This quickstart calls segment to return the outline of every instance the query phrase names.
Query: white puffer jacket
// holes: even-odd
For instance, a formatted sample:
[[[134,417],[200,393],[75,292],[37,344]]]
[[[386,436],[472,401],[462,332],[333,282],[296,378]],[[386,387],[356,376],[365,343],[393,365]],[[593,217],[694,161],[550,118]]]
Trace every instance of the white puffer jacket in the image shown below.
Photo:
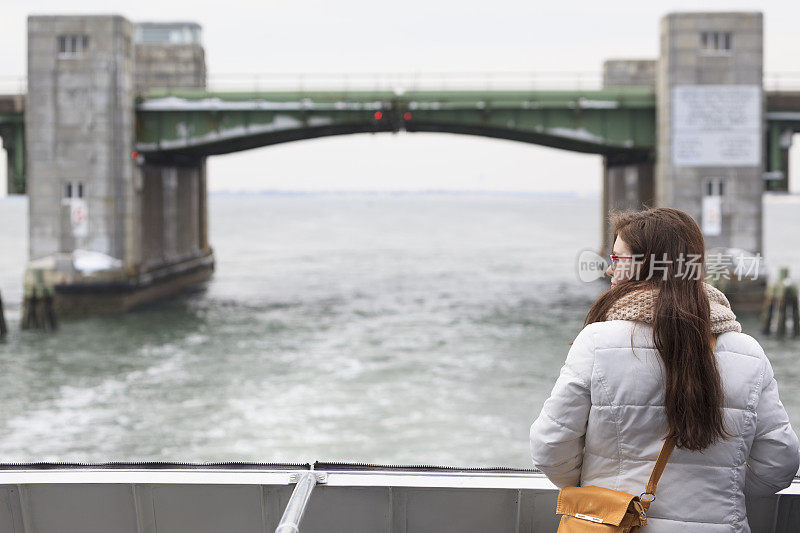
[[[530,430],[532,462],[558,487],[597,485],[638,495],[643,492],[667,432],[664,404],[663,363],[654,345],[652,327],[647,323],[624,320],[611,320],[587,325],[575,339],[552,392]],[[749,532],[744,495],[767,496],[789,486],[799,467],[798,441],[780,399],[771,366],[758,342],[747,334],[731,331],[718,335],[715,351],[726,397],[724,411],[726,429],[737,435],[697,453],[675,447],[658,486],[656,497],[648,513],[647,533],[689,531],[698,533]]]

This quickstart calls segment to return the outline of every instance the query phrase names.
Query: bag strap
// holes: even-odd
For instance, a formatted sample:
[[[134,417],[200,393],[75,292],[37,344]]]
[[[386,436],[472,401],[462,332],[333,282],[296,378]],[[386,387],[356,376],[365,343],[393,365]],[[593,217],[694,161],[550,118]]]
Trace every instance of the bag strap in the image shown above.
[[[646,486],[645,492],[640,496],[652,496],[651,502],[655,499],[655,494],[658,482],[663,472],[675,445],[675,438],[669,438],[665,440],[650,477]],[[714,334],[711,338],[711,349],[713,353],[717,338]]]
[[[655,500],[655,494],[657,485],[675,445],[675,438],[669,438],[665,440],[646,487],[644,495],[651,495]]]

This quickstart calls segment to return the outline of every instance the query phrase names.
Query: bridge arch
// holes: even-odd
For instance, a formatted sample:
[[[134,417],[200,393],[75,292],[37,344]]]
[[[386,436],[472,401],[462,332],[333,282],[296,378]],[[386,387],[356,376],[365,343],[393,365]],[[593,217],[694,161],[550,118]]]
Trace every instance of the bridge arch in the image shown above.
[[[595,91],[508,92],[488,95],[483,93],[418,93],[401,97],[385,94],[347,95],[324,93],[291,99],[284,93],[267,93],[257,96],[232,93],[220,95],[187,91],[181,96],[150,97],[139,102],[137,110],[137,150],[146,160],[166,164],[300,140],[347,134],[407,131],[463,134],[516,141],[583,153],[596,154],[631,160],[652,160],[654,143],[654,111],[652,90],[618,89]]]

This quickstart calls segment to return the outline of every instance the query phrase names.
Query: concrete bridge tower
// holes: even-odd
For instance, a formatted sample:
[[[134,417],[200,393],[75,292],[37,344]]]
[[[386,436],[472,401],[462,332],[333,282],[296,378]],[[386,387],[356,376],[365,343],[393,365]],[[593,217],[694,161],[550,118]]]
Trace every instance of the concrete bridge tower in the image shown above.
[[[83,16],[32,16],[28,18],[28,97],[25,116],[29,209],[30,262],[26,275],[26,300],[40,290],[54,291],[56,311],[121,311],[209,277],[214,261],[206,237],[204,160],[173,162],[138,162],[132,157],[135,135],[135,99],[137,87],[142,91],[156,79],[170,85],[169,72],[178,73],[186,65],[164,65],[175,58],[167,54],[139,55],[133,32],[141,30],[119,15]],[[203,61],[201,76],[197,85],[205,86],[205,66]],[[200,29],[192,27],[186,34],[191,41]],[[136,77],[137,67],[154,77]]]
[[[141,180],[141,262],[143,270],[158,270],[168,265],[180,272],[193,271],[195,274],[183,275],[186,281],[194,282],[196,277],[210,274],[211,250],[208,241],[206,167],[205,156],[160,161],[140,160]],[[148,23],[134,24],[135,60],[135,90],[138,97],[153,89],[193,88],[206,89],[206,68],[204,50],[201,43],[201,27],[193,22],[170,22]],[[180,288],[181,283],[173,283],[171,288]]]
[[[765,102],[762,89],[763,61],[763,22],[761,13],[672,13],[662,18],[660,31],[661,52],[658,60],[611,60],[604,63],[603,88],[643,86],[656,89],[656,153],[633,158],[630,153],[604,156],[603,253],[608,253],[613,245],[611,231],[606,215],[610,209],[641,209],[644,205],[671,206],[687,211],[701,224],[708,248],[721,247],[740,248],[753,253],[762,253],[762,218],[764,118]]]
[[[675,207],[687,211],[701,224],[708,249],[715,246],[740,248],[753,253],[762,253],[762,223],[764,100],[762,88],[763,66],[763,18],[760,12],[746,13],[674,13],[664,16],[661,22],[661,51],[657,72],[657,156],[655,198],[658,205]]]
[[[28,100],[25,118],[27,136],[30,251],[31,260],[71,253],[75,249],[89,250],[117,259],[124,268],[134,270],[139,252],[132,225],[137,217],[134,163],[129,156],[134,137],[133,47],[131,24],[120,16],[30,16],[28,22]]]

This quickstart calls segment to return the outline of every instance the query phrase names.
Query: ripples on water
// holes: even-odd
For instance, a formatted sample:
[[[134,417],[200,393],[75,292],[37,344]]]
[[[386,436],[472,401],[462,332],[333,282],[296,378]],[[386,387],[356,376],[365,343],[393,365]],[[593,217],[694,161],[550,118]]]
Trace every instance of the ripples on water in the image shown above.
[[[598,198],[467,195],[359,195],[299,196],[211,196],[211,238],[218,264],[213,280],[202,290],[122,316],[66,321],[55,336],[18,332],[22,276],[25,258],[25,201],[17,198],[0,200],[0,219],[3,225],[0,284],[13,334],[0,348],[0,459],[7,461],[89,461],[136,460],[308,462],[313,460],[528,467],[528,428],[550,391],[571,340],[580,329],[586,310],[606,286],[579,282],[574,270],[578,251],[598,246],[600,214]],[[780,378],[781,390],[796,426],[800,419],[800,393],[794,363],[798,342],[766,339],[764,343]],[[753,333],[757,324],[745,322],[746,331]]]

